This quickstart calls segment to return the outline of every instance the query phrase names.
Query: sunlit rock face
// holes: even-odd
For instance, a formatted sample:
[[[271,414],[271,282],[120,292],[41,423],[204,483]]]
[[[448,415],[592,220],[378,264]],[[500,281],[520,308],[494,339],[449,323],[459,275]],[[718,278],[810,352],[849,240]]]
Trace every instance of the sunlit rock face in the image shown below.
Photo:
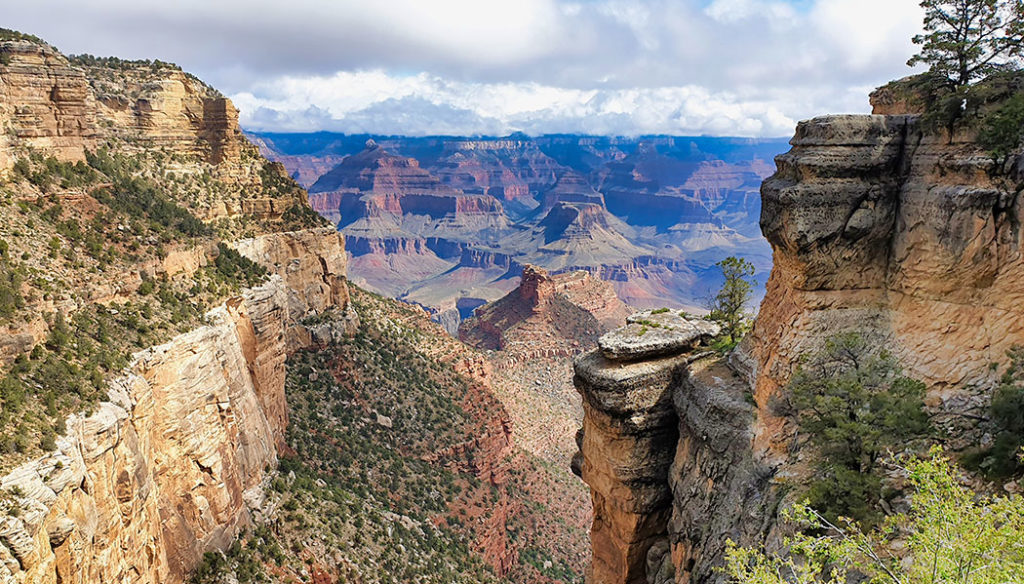
[[[789,152],[776,158],[777,171],[762,184],[761,229],[773,248],[774,264],[754,330],[725,360],[689,354],[616,363],[595,352],[577,362],[577,385],[583,395],[586,417],[576,464],[593,491],[595,518],[591,583],[719,583],[725,540],[777,548],[783,535],[777,511],[786,504],[786,490],[778,486],[806,480],[808,471],[793,456],[794,425],[773,410],[773,399],[785,386],[803,354],[817,350],[830,334],[854,330],[896,353],[907,375],[923,380],[928,388],[926,405],[954,449],[977,444],[984,430],[976,420],[985,416],[992,391],[1007,349],[1024,341],[1020,309],[1024,270],[1020,250],[1019,159],[998,165],[969,132],[925,132],[913,106],[898,95],[874,95],[875,109],[888,115],[827,116],[800,123]]]
[[[236,243],[240,252],[265,266],[273,274],[267,283],[231,299],[208,314],[209,324],[136,354],[127,374],[110,385],[109,398],[91,415],[73,415],[56,451],[25,464],[0,479],[0,488],[13,493],[25,513],[0,519],[0,583],[61,583],[183,582],[208,550],[225,549],[242,529],[251,525],[262,499],[265,473],[275,467],[288,419],[284,392],[285,360],[291,351],[328,343],[337,336],[350,333],[356,324],[348,303],[343,238],[332,229],[266,235]],[[303,317],[335,310],[344,318],[331,320],[333,324],[304,326]]]
[[[951,430],[974,426],[968,416],[982,413],[998,373],[988,365],[1004,361],[1007,348],[1024,341],[1024,327],[1018,317],[1024,269],[1020,252],[1021,208],[1016,186],[1018,172],[1012,161],[1000,169],[970,134],[938,135],[923,132],[915,115],[822,117],[800,124],[790,152],[778,158],[779,171],[764,183],[762,226],[775,251],[775,264],[750,347],[758,364],[757,397],[761,405],[788,380],[799,354],[812,349],[827,333],[843,330],[861,330],[877,336],[895,351],[907,373],[929,385],[928,404]],[[767,424],[761,434],[766,448],[774,434]]]

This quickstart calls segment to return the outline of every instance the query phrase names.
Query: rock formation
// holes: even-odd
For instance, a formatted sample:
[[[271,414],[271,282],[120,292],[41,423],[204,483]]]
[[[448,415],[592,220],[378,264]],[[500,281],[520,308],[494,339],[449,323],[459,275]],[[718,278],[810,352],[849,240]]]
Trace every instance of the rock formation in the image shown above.
[[[67,421],[68,434],[57,441],[58,450],[21,466],[0,480],[0,488],[12,493],[23,514],[4,518],[0,527],[0,583],[182,582],[208,550],[227,548],[239,531],[253,522],[250,507],[260,503],[264,473],[275,466],[288,416],[284,399],[284,365],[287,355],[324,337],[324,331],[303,327],[302,318],[329,310],[348,311],[344,251],[341,238],[332,230],[312,232],[273,234],[238,243],[238,248],[275,273],[267,284],[244,292],[209,313],[210,324],[179,336],[168,343],[137,353],[125,376],[112,382],[109,399],[91,415],[74,415]]]
[[[106,400],[81,403],[50,444],[41,442],[42,457],[4,455],[0,488],[0,583],[184,582],[208,551],[224,550],[252,520],[263,495],[264,477],[275,468],[289,418],[284,395],[285,359],[294,351],[327,343],[353,330],[356,322],[349,306],[344,240],[333,228],[280,233],[287,210],[308,218],[304,192],[287,179],[282,167],[259,157],[238,129],[237,112],[224,96],[171,64],[79,56],[69,59],[38,39],[4,30],[0,35],[0,121],[7,131],[0,140],[0,178],[20,205],[36,202],[30,224],[12,214],[3,215],[5,256],[17,249],[23,271],[46,262],[48,282],[63,290],[42,295],[37,281],[20,285],[25,318],[6,318],[0,339],[6,376],[12,358],[24,358],[59,325],[39,315],[50,312],[100,328],[97,313],[117,314],[135,303],[154,313],[173,304],[180,309],[161,344],[133,352],[126,368],[94,369],[91,384],[106,388]],[[247,225],[248,239],[227,243],[196,219],[198,215],[227,230],[234,218]],[[264,274],[227,249],[232,246],[270,272],[263,283],[244,289],[240,270],[259,280]],[[187,316],[200,303],[192,294],[219,303],[202,318]],[[158,316],[143,314],[136,323],[138,331],[161,325]],[[119,164],[131,164],[131,181],[117,186]],[[104,349],[121,353],[130,346],[106,336]],[[214,276],[227,286],[205,291],[200,278]],[[114,205],[122,197],[142,197],[142,204]],[[75,172],[78,183],[44,175]],[[61,220],[74,227],[59,233],[52,225]],[[69,341],[84,347],[89,331]],[[163,299],[152,297],[159,279]],[[48,238],[51,254],[38,254]],[[162,215],[149,214],[148,204],[159,208]],[[96,237],[90,249],[80,241]],[[66,365],[78,376],[88,372]],[[41,217],[48,204],[53,216]]]
[[[913,104],[891,91],[873,95],[876,110],[888,115],[827,116],[800,123],[789,152],[777,158],[777,172],[762,185],[761,227],[774,250],[774,266],[753,332],[726,360],[659,357],[609,367],[596,352],[577,361],[577,378],[586,412],[579,465],[592,490],[595,508],[593,572],[588,583],[701,583],[722,581],[715,568],[722,560],[724,539],[776,547],[780,540],[777,510],[785,501],[780,484],[798,483],[805,477],[793,455],[793,425],[774,411],[770,403],[790,379],[801,355],[817,350],[831,333],[857,331],[896,354],[907,375],[926,382],[926,405],[954,449],[977,444],[985,430],[976,421],[985,416],[998,371],[989,364],[1004,362],[1006,349],[1024,341],[1017,310],[1024,271],[1020,249],[1022,210],[1018,200],[1017,160],[1000,165],[978,145],[970,128],[950,133],[926,130]],[[646,375],[675,368],[674,380]]]
[[[211,199],[193,207],[207,219],[247,215],[276,220],[295,203],[305,204],[304,195],[297,192],[281,199],[261,193],[266,179],[259,174],[266,161],[258,157],[256,148],[245,139],[238,125],[238,112],[230,101],[210,87],[172,65],[163,63],[117,61],[115,66],[88,56],[71,60],[40,40],[1,40],[0,53],[5,59],[0,68],[0,124],[8,130],[0,140],[0,176],[4,176],[15,162],[13,147],[33,148],[64,161],[85,160],[85,152],[116,142],[120,150],[156,151],[206,162],[208,172],[229,186],[228,195],[218,200]],[[283,174],[283,167],[270,167],[273,174]]]
[[[519,268],[501,271],[498,264],[465,263],[463,250],[472,250],[471,258],[506,256],[515,265],[535,264],[554,273],[581,270],[610,281],[626,303],[652,309],[665,305],[697,311],[702,293],[718,284],[714,261],[736,253],[749,258],[763,271],[769,267],[768,249],[755,221],[760,211],[759,182],[771,170],[764,160],[782,150],[771,141],[736,143],[729,139],[626,139],[562,136],[467,139],[380,137],[370,150],[356,143],[356,136],[269,134],[256,136],[276,158],[288,164],[291,171],[303,173],[327,156],[349,156],[313,187],[312,206],[342,230],[355,257],[350,267],[353,279],[378,292],[420,304],[454,327],[459,303],[496,300],[515,286]],[[445,240],[445,249],[425,242]]]
[[[580,453],[573,465],[591,489],[595,520],[590,534],[594,557],[586,580],[591,583],[640,583],[652,581],[647,578],[648,555],[652,549],[667,554],[669,518],[673,511],[673,493],[670,487],[670,468],[678,451],[679,435],[692,435],[693,428],[683,427],[676,409],[675,394],[687,392],[690,363],[707,355],[695,347],[717,333],[717,326],[701,321],[691,321],[673,312],[658,314],[660,351],[653,354],[643,339],[649,332],[631,324],[603,336],[599,348],[576,359],[574,383],[583,397],[584,415],[582,432],[579,438]],[[651,559],[660,566],[654,571],[660,574],[663,557]]]
[[[610,286],[582,272],[551,275],[543,269],[528,265],[523,270],[519,286],[501,299],[476,309],[473,317],[463,322],[459,330],[460,339],[470,345],[482,349],[502,350],[520,359],[529,358],[528,354],[539,350],[551,357],[560,353],[570,356],[595,343],[599,334],[624,321],[631,312],[616,296]]]

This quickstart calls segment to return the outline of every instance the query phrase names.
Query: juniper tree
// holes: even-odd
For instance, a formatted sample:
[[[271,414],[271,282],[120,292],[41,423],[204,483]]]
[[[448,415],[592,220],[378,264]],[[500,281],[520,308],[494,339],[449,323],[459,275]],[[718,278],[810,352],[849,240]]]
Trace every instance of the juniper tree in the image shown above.
[[[923,383],[903,375],[895,358],[887,351],[879,351],[857,333],[841,333],[827,339],[821,351],[805,356],[786,389],[784,398],[797,419],[801,432],[816,449],[816,480],[807,492],[811,503],[831,519],[842,515],[871,524],[875,515],[874,506],[881,496],[881,479],[876,471],[881,458],[891,450],[901,450],[910,442],[925,436],[930,426],[923,405],[925,387]]]

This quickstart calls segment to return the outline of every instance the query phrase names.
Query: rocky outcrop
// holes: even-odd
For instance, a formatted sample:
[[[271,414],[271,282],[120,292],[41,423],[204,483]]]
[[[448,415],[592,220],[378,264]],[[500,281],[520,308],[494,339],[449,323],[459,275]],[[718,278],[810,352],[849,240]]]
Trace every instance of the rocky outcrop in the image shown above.
[[[48,44],[24,40],[9,40],[0,43],[0,51],[8,62],[0,67],[0,122],[9,128],[17,142],[46,151],[64,160],[82,160],[86,149],[94,149],[104,140],[116,138],[132,142],[144,148],[161,148],[171,152],[200,156],[213,165],[240,159],[242,147],[248,146],[238,126],[238,112],[228,99],[173,66],[124,63],[119,70],[101,65],[71,62]]]
[[[549,210],[560,202],[571,203],[589,203],[598,205],[604,209],[604,197],[592,187],[587,179],[579,173],[572,171],[566,171],[554,186],[544,194],[543,209]]]
[[[283,278],[287,292],[289,313],[292,319],[333,313],[331,318],[315,324],[303,321],[288,328],[288,347],[305,347],[315,344],[323,346],[340,336],[354,334],[358,324],[358,318],[350,304],[347,280],[347,260],[344,236],[331,228],[275,233],[238,241],[232,244],[238,252]]]
[[[63,56],[50,46],[24,40],[0,41],[0,55],[4,56],[5,65],[0,65],[0,124],[13,135],[0,137],[0,172],[6,172],[15,162],[10,147],[17,143],[26,143],[46,149],[62,160],[79,160],[84,158],[84,150],[94,144],[97,136],[96,113],[97,105],[84,72],[71,66]]]
[[[0,487],[13,495],[3,506],[17,505],[21,512],[7,514],[0,524],[0,583],[182,582],[207,551],[226,548],[242,528],[250,524],[261,498],[264,473],[274,467],[288,417],[284,396],[285,360],[289,352],[322,340],[326,334],[345,334],[306,326],[306,317],[333,310],[348,311],[343,244],[339,234],[329,231],[274,234],[237,243],[238,250],[265,265],[273,274],[267,283],[230,300],[207,315],[210,323],[136,355],[124,376],[112,382],[109,397],[92,415],[70,417],[67,435],[57,439],[58,450],[23,465],[0,480]]]
[[[1020,249],[1022,210],[1019,200],[1019,161],[1013,158],[1000,165],[978,145],[969,129],[951,134],[928,132],[894,95],[875,94],[875,107],[893,115],[827,116],[800,123],[789,153],[777,157],[777,172],[763,183],[761,226],[774,251],[774,266],[753,332],[727,361],[699,360],[689,364],[668,390],[662,380],[644,381],[643,390],[671,392],[672,413],[678,421],[678,441],[650,451],[644,429],[632,424],[633,409],[617,413],[602,396],[626,400],[637,390],[627,377],[607,383],[596,355],[577,362],[577,374],[588,416],[612,426],[601,415],[619,415],[624,442],[610,442],[595,423],[584,423],[582,471],[595,492],[595,562],[590,582],[719,582],[724,539],[771,546],[779,545],[777,510],[786,492],[778,485],[798,483],[805,477],[793,456],[794,429],[769,405],[789,380],[802,355],[817,350],[830,334],[855,330],[896,354],[906,374],[927,384],[926,405],[954,449],[977,444],[999,367],[1009,346],[1024,343],[1019,307],[1024,271]],[[642,506],[628,480],[633,476],[648,477],[639,483],[652,490]],[[671,452],[671,468],[648,475],[666,451]],[[666,504],[672,511],[658,540]],[[652,419],[670,416],[661,404]],[[655,504],[668,489],[670,502]],[[598,472],[602,464],[614,470]]]
[[[945,137],[923,132],[914,116],[875,116],[822,117],[799,125],[792,151],[779,159],[779,172],[764,184],[763,230],[775,249],[775,266],[753,339],[752,350],[758,365],[757,401],[762,402],[786,382],[798,355],[812,348],[830,330],[872,331],[896,352],[907,373],[929,385],[928,404],[949,428],[975,426],[970,416],[982,414],[997,374],[988,364],[1003,362],[1007,348],[1024,341],[1018,315],[1020,282],[1024,281],[1024,264],[1020,251],[1022,209],[1018,200],[1018,179],[1012,163],[1003,169],[964,132]]]
[[[463,322],[459,329],[459,337],[463,342],[482,349],[504,350],[515,356],[527,351],[545,350],[544,355],[575,355],[583,347],[592,346],[601,332],[621,323],[631,312],[615,295],[609,285],[580,272],[552,275],[543,269],[528,265],[523,268],[519,286],[500,300],[477,308],[473,317]]]
[[[639,360],[689,351],[702,342],[718,335],[721,329],[718,324],[710,321],[689,319],[674,311],[660,309],[655,311],[647,311],[631,315],[627,319],[627,326],[602,335],[598,342],[602,354],[607,358],[614,361]]]
[[[0,176],[5,175],[27,148],[69,162],[85,161],[85,153],[108,145],[118,152],[147,156],[156,150],[164,163],[171,156],[170,170],[189,176],[210,174],[224,189],[203,188],[203,196],[180,201],[202,220],[233,218],[244,215],[263,221],[278,222],[289,208],[307,202],[301,189],[279,188],[286,181],[284,167],[260,158],[255,147],[245,139],[238,124],[238,112],[232,102],[193,76],[168,63],[144,61],[135,62],[84,56],[68,59],[51,46],[34,40],[0,40],[0,123],[6,130],[0,138]]]
[[[673,492],[670,486],[670,468],[676,456],[680,435],[692,435],[692,428],[682,426],[677,412],[674,395],[686,391],[689,365],[703,354],[696,347],[714,333],[700,321],[692,321],[673,313],[670,318],[663,317],[667,334],[679,341],[655,354],[636,344],[647,334],[630,324],[601,338],[601,348],[581,356],[574,364],[574,383],[583,398],[584,415],[579,454],[574,464],[591,490],[594,508],[594,518],[591,534],[593,556],[587,583],[648,583],[648,557],[652,549],[668,554],[669,520],[673,512]],[[660,574],[663,558],[651,559],[657,566],[652,572]]]

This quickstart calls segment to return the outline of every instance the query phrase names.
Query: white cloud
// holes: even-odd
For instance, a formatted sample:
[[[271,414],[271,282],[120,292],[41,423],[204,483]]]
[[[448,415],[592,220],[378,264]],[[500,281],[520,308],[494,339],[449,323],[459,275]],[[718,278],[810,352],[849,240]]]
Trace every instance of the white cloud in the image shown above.
[[[499,130],[689,133],[785,135],[795,120],[829,112],[866,110],[865,89],[911,72],[903,65],[914,49],[908,39],[920,29],[921,11],[914,0],[390,0],[378,3],[364,0],[179,0],[175,3],[156,0],[0,0],[6,25],[45,37],[66,51],[173,60],[236,98],[247,124],[266,129],[363,128],[374,133],[373,124],[411,134],[433,133],[444,127],[464,133],[490,133]]]
[[[790,133],[796,121],[785,113],[781,103],[750,98],[742,100],[730,93],[713,93],[696,85],[645,89],[567,89],[533,83],[515,84],[495,84],[452,81],[424,74],[397,78],[376,70],[322,77],[288,78],[257,86],[256,91],[231,96],[242,111],[242,123],[251,129],[305,131],[325,128],[349,132],[425,134],[503,134],[515,131],[632,134],[666,133],[685,134],[782,135]]]
[[[789,3],[778,1],[750,0],[713,0],[705,10],[706,14],[716,21],[724,23],[733,23],[756,17],[763,18],[777,27],[785,28],[796,23],[798,19],[797,12]]]

